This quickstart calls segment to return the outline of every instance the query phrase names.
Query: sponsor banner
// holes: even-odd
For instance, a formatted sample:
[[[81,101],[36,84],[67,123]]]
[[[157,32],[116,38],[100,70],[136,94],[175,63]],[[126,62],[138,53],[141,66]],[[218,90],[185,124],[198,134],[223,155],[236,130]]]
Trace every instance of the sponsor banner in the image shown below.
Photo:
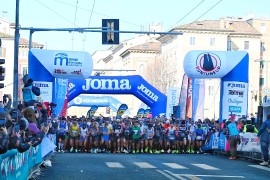
[[[187,118],[191,118],[192,116],[192,78],[188,78],[188,89],[187,93],[188,92],[187,96],[186,105],[186,114],[185,119]]]
[[[139,75],[135,75],[133,76],[92,76],[86,79],[70,79],[69,92],[68,96],[70,101],[80,94],[132,94],[135,96],[151,108],[152,113],[154,117],[166,112],[166,107],[167,97],[162,93],[146,81]]]
[[[170,87],[168,88],[167,99],[166,113],[166,117],[169,118],[171,118],[171,116],[173,113],[173,106],[177,106],[178,105],[179,95],[179,91],[180,89],[176,87]]]
[[[195,50],[193,51],[189,51],[186,55],[184,61],[184,70],[188,77],[197,78],[221,78],[228,74],[234,68],[246,57],[247,53],[248,52],[240,51],[235,52],[233,51],[227,52],[221,51],[207,51]]]
[[[57,78],[86,78],[90,76],[93,68],[93,62],[92,58],[89,53],[80,51],[69,51],[51,50],[31,49],[30,51],[43,66],[49,71],[51,75]]]
[[[116,117],[120,119],[121,117],[125,112],[128,108],[129,107],[125,104],[122,104],[118,109]]]
[[[186,74],[185,73],[182,81],[181,91],[180,89],[179,105],[180,110],[179,114],[179,118],[184,119],[186,118],[186,106],[187,102],[188,88],[188,78]]]
[[[8,151],[4,154],[0,154],[0,172],[1,174],[0,179],[7,179],[12,180],[23,179],[27,179],[29,171],[36,165],[40,164],[42,161],[41,154],[41,150],[39,146],[35,147],[30,147],[30,149],[22,153],[18,153],[18,151],[14,149],[15,150],[10,150]]]
[[[224,81],[223,86],[223,90],[222,103],[223,101],[222,108],[222,116],[223,118],[227,118],[230,117],[231,114],[233,114],[237,116],[247,115],[248,91],[248,83],[232,81]]]
[[[144,116],[145,112],[146,111],[142,108],[140,108],[137,113],[137,117],[140,118],[142,118]]]
[[[205,80],[203,79],[194,78],[192,84],[192,117],[193,121],[197,121],[199,119],[204,119],[204,106],[205,88]]]
[[[40,96],[36,98],[40,101],[47,102],[50,102],[48,103],[52,102],[52,96],[53,84],[52,82],[38,81],[34,81],[34,86],[39,87],[40,89]]]

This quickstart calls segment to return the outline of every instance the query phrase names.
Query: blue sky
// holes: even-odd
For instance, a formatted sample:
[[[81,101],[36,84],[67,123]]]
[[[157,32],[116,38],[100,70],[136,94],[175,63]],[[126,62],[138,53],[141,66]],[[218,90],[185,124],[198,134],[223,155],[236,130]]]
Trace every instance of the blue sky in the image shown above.
[[[166,31],[177,23],[179,25],[192,22],[202,16],[199,20],[216,19],[229,16],[236,17],[242,17],[253,14],[257,17],[270,18],[270,13],[267,7],[270,7],[270,0],[222,0],[219,4],[220,0],[161,0],[157,1],[151,0],[96,0],[89,27],[100,27],[102,19],[116,18],[120,20],[120,30],[138,31],[143,28],[147,28],[149,24],[161,23]],[[95,0],[20,0],[20,23],[22,27],[65,28],[73,28],[75,23],[75,27],[87,27],[89,22],[91,11]],[[35,32],[33,38],[34,41],[45,45],[48,49],[71,50],[81,51],[84,50],[92,53],[97,50],[106,49],[110,47],[101,43],[101,33],[89,33],[49,32]],[[0,0],[0,12],[7,11],[6,16],[9,21],[15,22],[15,4],[16,0]],[[120,40],[135,37],[135,34],[120,34]],[[185,18],[179,22],[187,13],[199,3],[202,3]],[[26,31],[21,31],[21,37],[28,38],[30,32]],[[217,3],[219,3],[208,12],[207,11]],[[83,39],[86,40],[83,46]],[[207,13],[203,15],[206,11]],[[76,10],[77,3],[77,12]]]

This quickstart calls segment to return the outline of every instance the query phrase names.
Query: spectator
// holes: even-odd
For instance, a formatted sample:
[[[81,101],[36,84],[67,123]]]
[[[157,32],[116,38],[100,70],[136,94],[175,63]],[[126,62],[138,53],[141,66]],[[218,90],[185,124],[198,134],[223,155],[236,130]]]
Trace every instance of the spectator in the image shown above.
[[[27,83],[25,84],[23,90],[22,88],[23,94],[23,99],[26,107],[31,106],[32,106],[36,103],[38,103],[36,96],[39,96],[40,94],[40,88],[37,87],[33,85],[33,81],[32,79],[28,79]]]
[[[230,123],[226,126],[225,131],[226,136],[229,141],[230,147],[230,151],[231,157],[228,159],[232,160],[236,160],[237,158],[237,144],[240,143],[240,137],[239,132],[237,128],[236,121],[235,123],[235,118],[230,118]]]
[[[0,154],[3,154],[7,152],[8,148],[9,138],[6,127],[1,127],[0,130]]]
[[[266,166],[270,163],[268,163],[269,157],[269,148],[270,134],[269,136],[270,130],[270,113],[269,115],[268,113],[267,118],[263,123],[260,128],[258,134],[259,139],[260,137],[261,149],[263,155],[264,161],[259,165]]]
[[[254,124],[253,126],[251,119],[246,119],[246,124],[245,124],[243,129],[243,133],[250,132],[250,133],[254,133],[258,134],[258,130],[257,129],[255,126]]]

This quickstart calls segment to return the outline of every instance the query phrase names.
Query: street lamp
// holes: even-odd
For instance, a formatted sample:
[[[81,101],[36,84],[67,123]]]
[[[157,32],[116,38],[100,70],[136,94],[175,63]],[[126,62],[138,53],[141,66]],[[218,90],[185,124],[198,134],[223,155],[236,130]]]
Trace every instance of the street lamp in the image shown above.
[[[270,62],[270,60],[258,59],[257,59],[253,62],[260,62],[260,68],[259,83],[259,105],[262,105],[262,94],[264,83],[263,71],[264,67],[264,63],[266,63],[266,74],[265,78],[266,84],[265,84],[267,88],[268,84],[268,62]]]

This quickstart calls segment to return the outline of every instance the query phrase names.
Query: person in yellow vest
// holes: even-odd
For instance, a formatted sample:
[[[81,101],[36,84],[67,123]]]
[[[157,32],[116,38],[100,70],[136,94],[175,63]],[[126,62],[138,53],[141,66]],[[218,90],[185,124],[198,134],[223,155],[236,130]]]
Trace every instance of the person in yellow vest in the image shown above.
[[[258,130],[257,129],[252,123],[251,119],[246,119],[246,124],[245,124],[243,129],[243,133],[250,132],[250,133],[254,133],[258,134]]]

